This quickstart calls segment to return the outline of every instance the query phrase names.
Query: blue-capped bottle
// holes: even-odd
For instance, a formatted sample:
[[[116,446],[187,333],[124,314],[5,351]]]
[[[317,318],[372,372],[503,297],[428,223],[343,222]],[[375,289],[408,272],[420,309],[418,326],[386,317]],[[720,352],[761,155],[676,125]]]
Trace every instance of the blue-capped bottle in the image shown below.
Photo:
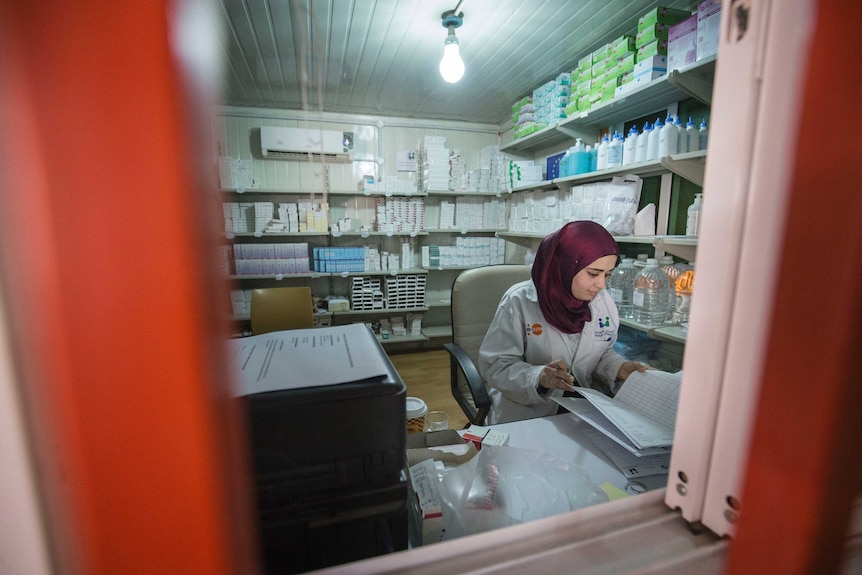
[[[649,161],[658,159],[660,133],[664,125],[659,117],[653,125],[653,128],[649,135],[646,154],[646,160]]]
[[[623,142],[622,135],[617,131],[615,131],[612,139],[608,147],[608,152],[607,167],[609,168],[622,167]]]
[[[636,126],[632,126],[629,131],[627,136],[624,142],[623,149],[622,165],[627,166],[636,162],[636,148],[639,135]]]
[[[675,125],[672,117],[668,115],[665,123],[659,131],[658,153],[656,158],[662,158],[677,153],[678,139],[678,131]]]
[[[699,135],[698,130],[693,121],[692,117],[689,117],[685,130],[686,136],[685,140],[687,147],[686,152],[695,152],[700,150],[699,143]]]
[[[646,161],[647,157],[648,140],[652,129],[650,122],[646,121],[636,143],[636,152],[635,159],[636,163],[640,163]]]
[[[706,119],[704,118],[701,123],[699,129],[699,150],[707,150],[708,142],[708,128]]]

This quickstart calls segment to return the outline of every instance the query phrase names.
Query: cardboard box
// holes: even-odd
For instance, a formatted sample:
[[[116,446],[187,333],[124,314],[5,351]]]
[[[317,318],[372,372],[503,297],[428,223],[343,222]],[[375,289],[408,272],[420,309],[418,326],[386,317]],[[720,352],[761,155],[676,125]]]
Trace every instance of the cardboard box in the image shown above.
[[[672,25],[685,19],[692,15],[689,11],[669,8],[660,6],[650,10],[641,16],[638,22],[638,32],[648,27],[657,23],[668,24]]]
[[[627,53],[635,51],[635,38],[630,35],[624,35],[619,38],[612,42],[611,42],[609,50],[609,57],[613,59],[619,59],[626,55]]]
[[[546,161],[546,180],[552,180],[560,177],[560,161],[565,154],[564,152],[548,157]],[[568,114],[569,108],[567,107],[566,111]],[[576,104],[574,111],[576,110]]]
[[[637,52],[636,61],[639,62],[647,58],[657,55],[666,56],[667,54],[667,40],[656,40],[639,48]]]
[[[699,61],[717,53],[718,49],[721,14],[721,4],[720,0],[706,0],[698,5],[697,20],[697,49],[696,60]]]
[[[668,70],[672,70],[679,69],[696,61],[697,51],[697,17],[696,15],[670,27],[668,34],[668,45],[667,64]]]
[[[636,40],[636,47],[640,48],[642,46],[658,39],[668,39],[668,31],[670,26],[667,24],[657,23],[641,30],[637,33]]]

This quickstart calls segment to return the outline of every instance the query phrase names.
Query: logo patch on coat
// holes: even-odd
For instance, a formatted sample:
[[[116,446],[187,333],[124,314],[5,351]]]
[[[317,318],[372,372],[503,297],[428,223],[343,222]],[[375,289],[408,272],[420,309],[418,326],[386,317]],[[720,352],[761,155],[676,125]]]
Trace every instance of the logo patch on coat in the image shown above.
[[[526,335],[535,335],[537,336],[543,334],[543,328],[542,324],[538,323],[532,324],[525,324],[525,331]]]

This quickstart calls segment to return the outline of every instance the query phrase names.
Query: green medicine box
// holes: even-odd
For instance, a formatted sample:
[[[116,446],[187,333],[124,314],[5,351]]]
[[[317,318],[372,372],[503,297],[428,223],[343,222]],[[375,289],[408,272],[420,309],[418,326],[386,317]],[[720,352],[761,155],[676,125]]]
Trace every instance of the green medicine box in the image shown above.
[[[669,25],[677,23],[691,16],[691,12],[682,10],[665,7],[656,7],[642,15],[638,21],[638,32],[658,23]]]
[[[636,37],[636,46],[639,48],[655,40],[663,39],[667,41],[670,25],[666,24],[658,23],[639,31]]]
[[[668,44],[667,40],[655,40],[639,48],[637,54],[636,59],[638,62],[656,55],[666,56]]]
[[[634,52],[636,48],[635,43],[635,38],[630,35],[624,35],[612,42],[611,41],[609,52],[610,52],[609,56],[613,59],[617,59],[621,58],[630,52]]]

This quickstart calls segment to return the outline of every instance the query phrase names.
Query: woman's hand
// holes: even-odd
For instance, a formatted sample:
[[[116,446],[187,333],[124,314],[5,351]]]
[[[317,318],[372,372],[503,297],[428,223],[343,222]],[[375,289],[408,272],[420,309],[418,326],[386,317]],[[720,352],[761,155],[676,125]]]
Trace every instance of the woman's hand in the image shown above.
[[[617,377],[624,382],[634,371],[643,372],[650,368],[649,367],[639,362],[625,361],[619,368]]]
[[[539,378],[540,392],[552,389],[560,389],[566,391],[574,391],[575,377],[570,374],[564,360],[556,360],[543,368]],[[545,387],[545,390],[540,389]]]

